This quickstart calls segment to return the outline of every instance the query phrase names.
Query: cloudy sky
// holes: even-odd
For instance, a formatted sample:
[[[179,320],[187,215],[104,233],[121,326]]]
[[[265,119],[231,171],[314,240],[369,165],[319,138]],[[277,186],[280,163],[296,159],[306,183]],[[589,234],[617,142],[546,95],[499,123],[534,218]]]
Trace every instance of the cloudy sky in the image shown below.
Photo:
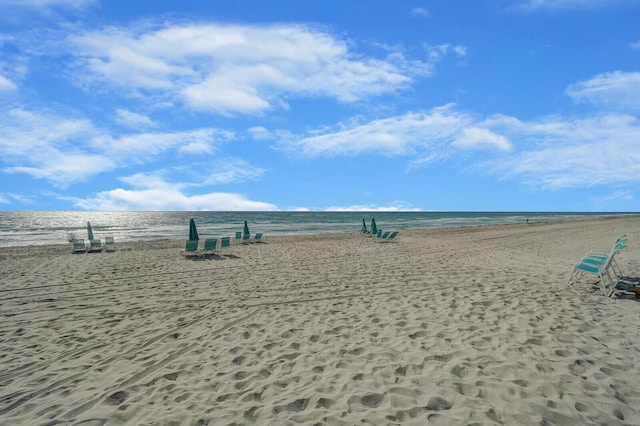
[[[640,211],[640,2],[633,0],[349,0],[122,1],[108,0],[0,0],[0,210],[458,210],[507,211]]]

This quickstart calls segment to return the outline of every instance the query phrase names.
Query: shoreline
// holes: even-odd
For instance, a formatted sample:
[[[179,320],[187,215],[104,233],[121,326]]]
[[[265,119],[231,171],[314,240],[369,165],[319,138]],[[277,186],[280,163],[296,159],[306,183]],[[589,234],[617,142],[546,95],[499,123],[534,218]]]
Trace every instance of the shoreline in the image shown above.
[[[572,264],[590,248],[609,248],[617,236],[628,233],[629,246],[617,259],[626,276],[640,280],[640,217],[626,217],[576,221],[460,227],[400,231],[398,243],[378,244],[356,232],[265,237],[264,243],[234,244],[228,252],[205,260],[186,260],[181,254],[185,239],[118,243],[115,252],[72,255],[67,245],[0,247],[0,316],[1,390],[0,423],[25,424],[60,422],[85,425],[148,424],[325,424],[329,425],[438,423],[443,424],[635,424],[640,423],[640,330],[638,301],[630,298],[605,298],[593,278],[585,278],[568,288],[564,285]]]
[[[507,223],[449,226],[421,228],[396,229],[391,226],[384,230],[398,230],[403,234],[411,233],[452,232],[459,230],[463,231],[478,229],[487,229],[529,227],[546,225],[579,223],[583,224],[596,223],[602,221],[632,218],[640,218],[640,214],[629,216],[612,216],[574,220],[535,221],[520,223]],[[272,235],[267,234],[266,238],[287,239],[310,238],[325,236],[329,238],[338,236],[353,235],[361,236],[358,229],[352,231],[330,231],[295,233],[280,233]],[[116,240],[116,244],[120,247],[136,246],[140,244],[149,245],[163,245],[175,243],[183,244],[187,239],[186,229],[184,238],[143,239],[132,241],[120,242]],[[26,248],[33,249],[40,248],[44,250],[70,248],[70,242],[61,242],[53,244],[35,244],[4,246],[0,246],[0,257],[4,251],[10,251],[14,249]],[[200,240],[203,241],[207,238],[213,238],[230,237],[232,244],[236,241],[234,235],[210,235],[200,230]],[[103,240],[109,234],[96,232],[95,238]],[[371,224],[367,223],[367,228]]]
[[[86,222],[90,221],[94,226],[94,232],[98,235],[115,237],[119,242],[154,241],[169,239],[181,239],[186,232],[190,218],[194,218],[201,232],[219,235],[233,235],[242,228],[242,223],[247,219],[251,230],[270,235],[306,235],[320,233],[354,232],[360,229],[363,217],[370,226],[371,213],[353,212],[340,213],[310,212],[299,213],[285,212],[271,213],[249,212],[245,214],[224,212],[218,214],[191,212],[155,212],[147,214],[143,212],[121,212],[117,213],[101,212],[70,213],[54,212],[50,214],[22,213],[4,214],[0,213],[4,226],[0,234],[0,247],[31,245],[66,245],[70,233],[82,239],[86,234]],[[576,213],[522,212],[516,213],[494,212],[443,213],[431,212],[377,212],[373,215],[383,227],[390,227],[400,231],[410,231],[416,229],[433,229],[491,225],[504,225],[518,223],[551,223],[557,221],[592,220],[602,218],[635,217],[639,215],[632,213]],[[68,226],[72,223],[80,226]]]

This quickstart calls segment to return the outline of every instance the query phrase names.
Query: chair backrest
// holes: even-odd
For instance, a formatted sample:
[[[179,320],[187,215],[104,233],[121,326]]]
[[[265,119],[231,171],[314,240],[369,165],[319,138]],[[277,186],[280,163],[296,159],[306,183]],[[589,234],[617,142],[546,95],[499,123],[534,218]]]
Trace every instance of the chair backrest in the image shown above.
[[[76,249],[84,248],[85,246],[84,240],[83,239],[73,240],[73,248]]]
[[[211,239],[207,239],[205,240],[204,249],[206,251],[210,251],[215,250],[215,249],[217,245],[217,238],[213,238]]]
[[[398,231],[393,231],[388,237],[388,239],[393,239],[398,235]]]
[[[99,239],[94,239],[90,241],[91,247],[101,247],[101,240]]]
[[[262,239],[262,235],[264,234],[260,233],[256,233],[254,237],[255,240],[260,240]]]
[[[114,237],[112,236],[108,236],[106,237],[105,238],[105,245],[113,245],[115,244]]]
[[[386,239],[389,235],[392,232],[388,231],[383,232],[380,236],[380,233],[378,237],[382,239]]]
[[[237,231],[235,234],[235,238],[237,239],[241,239],[242,237],[242,233],[241,231]]]
[[[197,251],[199,241],[197,240],[188,240],[186,241],[185,250],[187,252],[192,252]]]
[[[226,248],[230,247],[230,237],[222,237],[221,240],[221,248]]]

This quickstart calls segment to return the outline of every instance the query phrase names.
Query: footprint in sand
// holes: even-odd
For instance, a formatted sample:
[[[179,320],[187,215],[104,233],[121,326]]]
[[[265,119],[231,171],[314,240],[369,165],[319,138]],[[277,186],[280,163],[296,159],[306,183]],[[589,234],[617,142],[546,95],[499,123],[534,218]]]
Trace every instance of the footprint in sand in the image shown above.
[[[380,405],[383,399],[383,395],[374,393],[373,393],[365,395],[361,399],[361,403],[366,406],[371,408],[375,408]]]
[[[468,383],[455,383],[455,387],[457,392],[462,395],[469,397],[477,397],[480,393],[480,391],[478,387],[472,384]]]
[[[464,366],[456,365],[451,370],[451,374],[452,374],[459,378],[463,378],[467,377],[469,372],[468,370],[469,369]]]
[[[123,391],[119,391],[114,393],[107,398],[106,402],[111,405],[119,405],[123,403],[128,397],[129,396],[127,392]]]
[[[426,410],[433,411],[440,411],[447,410],[451,409],[452,405],[450,402],[440,397],[431,397],[425,407]]]
[[[321,399],[320,397],[316,403],[316,408],[323,408],[328,409],[334,402],[333,400],[325,398],[322,397]]]

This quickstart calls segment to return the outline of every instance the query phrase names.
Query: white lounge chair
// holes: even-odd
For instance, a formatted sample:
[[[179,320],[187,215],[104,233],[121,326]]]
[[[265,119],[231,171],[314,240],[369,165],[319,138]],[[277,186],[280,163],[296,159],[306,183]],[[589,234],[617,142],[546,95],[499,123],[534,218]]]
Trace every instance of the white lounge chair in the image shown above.
[[[611,263],[612,259],[610,256],[602,265],[598,265],[586,262],[582,260],[574,265],[566,284],[567,288],[572,285],[584,275],[596,275],[599,279],[600,285],[606,297],[612,296],[617,281],[611,275]]]
[[[112,236],[107,236],[106,238],[105,236],[105,241],[104,248],[105,246],[105,251],[110,252],[112,252],[116,250],[114,237]]]

